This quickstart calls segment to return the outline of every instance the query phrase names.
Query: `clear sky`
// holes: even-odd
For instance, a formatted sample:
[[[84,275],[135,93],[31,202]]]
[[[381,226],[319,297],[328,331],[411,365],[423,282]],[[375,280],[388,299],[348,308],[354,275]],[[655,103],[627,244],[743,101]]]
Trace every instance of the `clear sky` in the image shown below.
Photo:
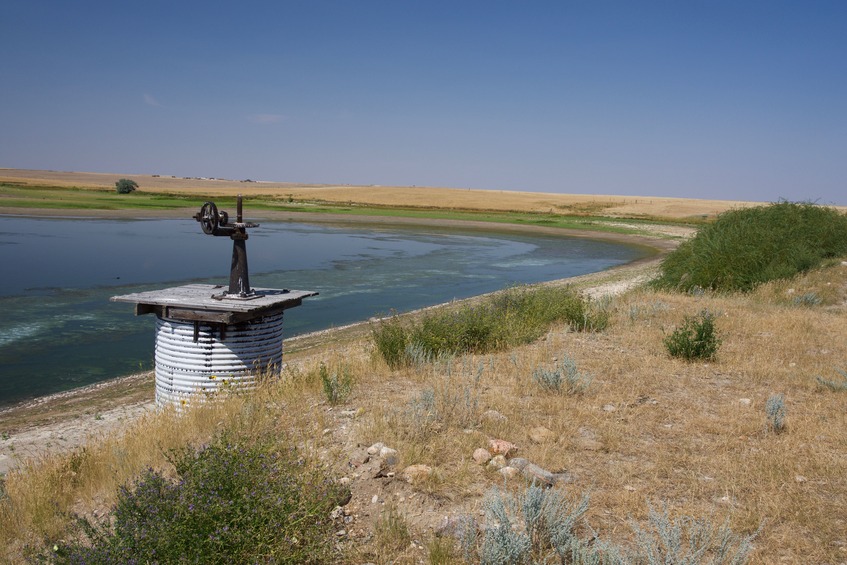
[[[0,167],[190,176],[318,183],[446,186],[533,191],[775,201],[781,199],[847,205],[847,2],[840,0],[513,1],[270,1],[262,2],[3,0],[0,4]]]

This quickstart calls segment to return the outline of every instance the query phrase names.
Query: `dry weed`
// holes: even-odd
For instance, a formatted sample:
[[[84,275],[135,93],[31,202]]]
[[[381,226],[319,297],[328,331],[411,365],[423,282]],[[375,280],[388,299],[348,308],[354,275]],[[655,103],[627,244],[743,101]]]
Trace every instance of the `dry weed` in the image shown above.
[[[172,447],[206,441],[218,428],[235,426],[261,434],[275,429],[335,469],[338,476],[355,474],[350,465],[351,452],[381,440],[399,451],[398,467],[420,462],[434,468],[431,478],[413,487],[398,480],[373,483],[368,494],[393,492],[397,501],[415,494],[416,513],[406,520],[412,540],[428,540],[434,527],[445,515],[463,512],[479,515],[481,494],[503,481],[501,475],[473,462],[472,451],[494,437],[516,443],[521,456],[553,472],[566,472],[569,478],[562,488],[572,495],[592,493],[586,520],[605,539],[625,545],[634,542],[629,520],[645,524],[649,504],[666,504],[672,516],[688,515],[728,523],[735,533],[751,534],[764,522],[751,562],[835,563],[847,560],[847,419],[843,394],[818,387],[814,377],[847,365],[844,300],[806,309],[786,304],[769,287],[749,296],[678,295],[637,289],[610,304],[611,323],[604,333],[576,333],[558,326],[536,343],[499,354],[452,360],[452,369],[442,362],[392,371],[373,357],[365,339],[288,366],[281,379],[263,385],[255,394],[202,405],[181,416],[167,412],[149,414],[125,432],[73,453],[42,458],[7,476],[0,520],[0,542],[9,556],[20,555],[21,546],[62,532],[64,511],[104,510],[112,503],[115,489],[149,466],[164,466],[163,453]],[[723,343],[714,362],[685,362],[668,356],[662,338],[686,316],[705,309],[720,313],[714,323]],[[583,395],[552,395],[533,384],[532,372],[565,354],[595,378]],[[355,382],[349,399],[332,407],[323,396],[317,370],[322,361],[329,367],[347,367]],[[834,296],[845,291],[845,268],[839,264],[790,282],[796,292],[835,286]],[[765,404],[773,394],[785,396],[787,431],[768,434]],[[356,489],[368,489],[368,476],[352,482],[357,518],[375,524],[380,517],[355,498]],[[398,547],[379,559],[413,563],[423,550]],[[374,537],[358,532],[349,555],[372,555]],[[411,407],[429,390],[431,403],[417,414]],[[541,426],[550,432],[540,437],[532,431]],[[493,409],[505,419],[484,416]]]

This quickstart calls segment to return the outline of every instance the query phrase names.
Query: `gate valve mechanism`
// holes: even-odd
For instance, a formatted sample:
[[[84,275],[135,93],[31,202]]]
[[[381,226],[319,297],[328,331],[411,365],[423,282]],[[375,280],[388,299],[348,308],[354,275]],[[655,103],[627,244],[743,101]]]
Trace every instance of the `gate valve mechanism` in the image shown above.
[[[212,295],[215,299],[232,298],[246,299],[256,296],[255,292],[250,288],[246,250],[247,228],[259,227],[257,223],[244,223],[242,212],[242,195],[237,195],[237,218],[235,223],[229,223],[229,214],[224,210],[219,211],[214,202],[207,202],[203,204],[199,212],[192,217],[200,223],[202,231],[206,234],[216,236],[229,236],[233,241],[233,251],[228,291],[220,295]]]

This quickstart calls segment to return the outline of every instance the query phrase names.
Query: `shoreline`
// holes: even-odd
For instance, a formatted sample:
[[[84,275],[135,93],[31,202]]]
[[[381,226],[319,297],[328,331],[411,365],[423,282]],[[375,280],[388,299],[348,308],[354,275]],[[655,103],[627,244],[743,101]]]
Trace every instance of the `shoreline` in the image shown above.
[[[93,437],[111,433],[155,407],[154,403],[153,370],[110,378],[101,382],[22,401],[0,409],[0,476],[31,459],[53,451],[64,451],[78,447]],[[494,224],[485,221],[447,220],[317,214],[289,212],[263,212],[257,215],[257,220],[284,221],[300,221],[310,223],[350,223],[357,224],[422,226],[502,231],[516,233],[537,233],[604,240],[650,248],[652,252],[646,256],[626,264],[593,273],[538,283],[551,285],[574,284],[593,297],[605,294],[616,294],[644,280],[665,254],[678,245],[684,233],[674,234],[638,235],[507,224]],[[366,333],[373,318],[292,337],[283,341],[286,358],[294,362],[319,353],[322,348],[348,340],[358,339]],[[185,209],[141,213],[136,210],[107,211],[101,210],[82,210],[72,215],[62,211],[27,210],[15,215],[33,217],[62,217],[147,219],[184,218]],[[449,301],[407,313],[411,315],[453,303]],[[458,302],[480,299],[477,295]],[[0,208],[0,216],[7,215],[6,209]]]

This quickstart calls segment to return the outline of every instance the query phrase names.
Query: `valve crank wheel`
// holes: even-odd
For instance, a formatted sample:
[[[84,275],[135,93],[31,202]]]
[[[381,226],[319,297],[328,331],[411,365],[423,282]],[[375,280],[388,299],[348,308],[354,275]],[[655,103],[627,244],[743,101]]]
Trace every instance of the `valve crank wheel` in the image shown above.
[[[213,202],[207,202],[202,205],[199,216],[201,227],[205,234],[213,234],[217,228],[219,219],[218,210],[216,206]]]

